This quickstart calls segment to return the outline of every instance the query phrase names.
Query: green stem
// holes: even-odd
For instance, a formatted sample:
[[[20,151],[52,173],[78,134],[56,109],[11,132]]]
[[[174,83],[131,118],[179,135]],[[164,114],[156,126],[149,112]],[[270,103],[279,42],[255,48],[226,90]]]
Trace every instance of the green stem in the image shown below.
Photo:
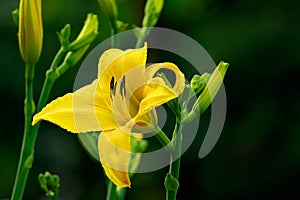
[[[117,195],[119,200],[124,200],[126,196],[126,194],[127,188],[123,187],[119,188],[121,187],[117,187],[116,190]]]
[[[157,139],[168,152],[172,152],[172,148],[173,149],[171,145],[170,145],[171,143],[169,139],[164,132],[160,129],[159,129],[157,133],[156,132],[155,136]]]
[[[116,36],[117,33],[118,35],[118,30],[117,23],[114,19],[112,22],[111,20],[111,47],[113,48],[117,48],[118,46],[117,42],[118,43],[116,39],[117,39]]]
[[[49,69],[46,73],[46,77],[44,81],[42,90],[40,96],[36,111],[36,113],[40,112],[45,105],[46,105],[49,98],[50,93],[54,84],[54,83],[58,77],[52,74],[55,74],[55,70],[56,68],[65,56],[66,55],[66,51],[61,47],[54,58],[54,59]],[[37,127],[32,129],[35,131],[33,132],[38,132],[39,126],[40,123],[33,127]]]
[[[25,80],[25,103],[24,107],[25,119],[25,123],[23,139],[21,150],[18,167],[17,171],[14,185],[11,200],[21,200],[23,195],[29,171],[31,167],[33,160],[34,155],[34,151],[33,147],[35,142],[35,137],[31,134],[30,134],[32,126],[31,127],[32,116],[34,108],[33,95],[33,87],[34,71],[35,65],[26,65]]]
[[[20,155],[18,167],[17,171],[14,185],[11,200],[21,200],[23,195],[27,179],[34,157],[34,151],[35,143],[40,124],[40,123],[36,124],[33,128],[31,125],[33,112],[33,88],[34,70],[35,66],[26,65],[25,80],[26,81],[25,86],[25,96],[26,94],[25,101],[25,126],[22,145]],[[39,112],[45,106],[47,102],[53,85],[56,79],[51,76],[47,72],[46,77],[44,83],[43,88],[41,92],[39,102],[36,111]],[[61,48],[56,55],[50,67],[50,71],[55,69],[55,68],[64,56],[65,53]]]
[[[143,45],[145,41],[146,37],[139,37],[136,44],[136,48],[141,48]]]
[[[173,136],[172,142],[174,146],[174,150],[170,155],[170,164],[171,162],[168,175],[169,173],[173,179],[174,178],[176,182],[175,187],[174,184],[170,185],[166,185],[166,200],[176,200],[176,196],[178,188],[178,182],[180,166],[181,144],[182,146],[182,128],[181,119],[176,119],[176,123],[174,131]]]
[[[149,34],[151,29],[149,27],[145,27],[140,29],[141,33],[141,35],[142,36],[138,37],[136,45],[136,48],[140,48],[143,47],[145,41]]]
[[[111,28],[111,45],[112,47],[116,47],[116,42],[115,40],[116,38],[115,39],[116,35],[115,37],[116,32],[114,31],[117,31],[113,28]]]
[[[109,180],[108,181],[107,191],[106,200],[118,200],[118,198],[116,192],[116,185]]]

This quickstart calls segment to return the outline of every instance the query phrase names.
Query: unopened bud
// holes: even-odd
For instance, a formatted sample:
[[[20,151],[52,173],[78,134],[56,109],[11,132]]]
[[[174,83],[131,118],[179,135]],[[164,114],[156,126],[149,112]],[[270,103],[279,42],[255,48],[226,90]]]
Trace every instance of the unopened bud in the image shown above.
[[[197,94],[205,87],[210,77],[210,74],[206,73],[202,74],[204,75],[201,75],[201,76],[197,74],[193,76],[193,77],[190,83],[191,87],[195,92]]]
[[[102,11],[111,21],[111,22],[115,23],[117,18],[117,8],[115,0],[98,0],[98,3]]]
[[[208,82],[207,83],[207,84],[198,98],[192,109],[195,112],[197,109],[200,113],[200,114],[204,112],[208,107],[213,100],[217,93],[219,89],[223,82],[224,77],[228,68],[229,64],[222,61],[219,64],[210,77]]]
[[[42,16],[41,15],[41,0],[20,0],[19,17],[19,32],[18,36],[19,40],[19,46],[22,57],[26,64],[33,65],[37,62],[40,56],[42,48],[43,38]]]
[[[151,27],[155,26],[157,22],[161,12],[162,8],[163,8],[164,0],[147,0],[145,8],[145,12],[142,24],[143,27]]]
[[[68,50],[69,48],[69,40],[71,32],[71,28],[70,24],[66,24],[63,29],[59,32],[57,33],[58,35],[58,37],[62,47],[64,48],[62,49]]]
[[[76,50],[83,47],[88,45],[95,39],[98,34],[98,20],[97,15],[89,13],[84,23],[84,25],[80,33],[76,39],[70,45],[70,49],[72,50]]]

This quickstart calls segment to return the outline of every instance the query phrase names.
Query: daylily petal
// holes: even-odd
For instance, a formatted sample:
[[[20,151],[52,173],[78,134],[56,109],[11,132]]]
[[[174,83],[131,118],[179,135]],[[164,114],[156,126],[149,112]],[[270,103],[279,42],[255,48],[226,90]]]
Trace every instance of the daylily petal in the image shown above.
[[[133,95],[129,103],[129,110],[132,117],[134,112],[136,114],[134,121],[137,122],[145,122],[145,114],[155,107],[163,104],[177,97],[183,91],[185,79],[183,74],[175,64],[171,63],[160,63],[158,64],[154,64],[146,68],[145,74],[145,78],[147,83],[136,90]],[[161,69],[167,69],[173,71],[175,75],[176,79],[173,88],[168,87],[165,82],[162,78],[153,76]]]
[[[138,67],[144,66],[146,62],[147,51],[147,47],[146,44],[143,48],[137,49],[132,49],[124,51],[123,51],[122,55],[116,52],[113,54],[118,56],[116,57],[112,56],[106,59],[108,60],[104,62],[99,63],[109,64],[106,66],[98,66],[99,70],[98,76],[99,82],[99,87],[101,91],[101,93],[104,97],[105,102],[109,107],[110,105],[111,100],[110,98],[112,86],[110,83],[114,84],[115,80],[116,81],[122,80],[122,77],[128,72]],[[103,71],[102,68],[106,68]]]
[[[109,177],[111,181],[118,186],[123,187],[130,187],[130,181],[128,173],[129,162],[130,158],[130,135],[128,134],[131,130],[127,130],[126,133],[121,129],[116,129],[111,131],[104,131],[99,135],[98,148],[100,160],[105,171],[107,176]]]
[[[153,83],[149,83],[145,85],[144,85],[138,90],[136,91],[143,91],[143,99],[140,101],[138,111],[135,117],[134,116],[134,121],[138,123],[139,121],[143,122],[144,121],[143,115],[147,113],[152,109],[165,103],[177,97],[179,95],[169,87],[165,85],[154,82]],[[143,118],[143,119],[138,119],[142,117]]]
[[[84,132],[97,131],[111,129],[116,128],[117,126],[113,118],[111,111],[105,105],[101,100],[102,99],[100,95],[96,90],[96,87],[98,83],[96,79],[93,83],[78,90],[73,93],[69,93],[65,95],[54,100],[45,107],[37,114],[33,118],[32,125],[34,125],[39,121],[43,119],[51,122],[71,132],[76,133]],[[99,119],[102,123],[100,128]]]
[[[184,75],[176,65],[172,63],[166,62],[165,63],[153,64],[146,68],[145,76],[146,80],[151,80],[157,72],[161,69],[167,69],[173,71],[176,77],[175,83],[173,87],[174,92],[178,94],[179,95],[183,91],[185,84],[184,85],[185,81]]]
[[[116,49],[114,48],[112,49],[106,50],[101,56],[98,63],[98,77],[100,77],[100,76],[110,63],[118,57],[124,53],[124,51],[120,49]]]
[[[141,134],[139,133],[143,133],[143,134],[156,132],[157,128],[156,130],[158,124],[157,120],[157,116],[155,108],[154,108],[147,113],[143,115],[137,119],[135,119],[135,121],[134,125],[132,129],[133,132],[136,132],[133,134],[132,132],[132,135],[136,136],[136,133]]]
[[[115,92],[111,96],[112,111],[114,118],[118,125],[123,126],[135,115],[137,110],[139,106],[139,101],[136,99],[131,99],[131,97],[136,97],[132,94],[134,93],[136,89],[145,84],[144,74],[145,70],[145,66],[140,66],[142,67],[137,67],[131,70],[125,74],[122,78],[122,80],[117,81],[114,87]],[[129,104],[133,109],[134,110],[129,110]],[[163,80],[162,83],[164,83]]]

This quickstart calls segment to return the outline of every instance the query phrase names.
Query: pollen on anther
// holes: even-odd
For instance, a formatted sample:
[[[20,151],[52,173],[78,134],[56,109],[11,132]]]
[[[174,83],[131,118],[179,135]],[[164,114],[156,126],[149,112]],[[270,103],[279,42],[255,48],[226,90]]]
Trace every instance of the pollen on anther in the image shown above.
[[[110,88],[111,92],[110,90],[111,94],[111,95],[115,95],[116,88],[116,84],[114,78],[115,77],[112,77],[110,83]]]
[[[123,76],[121,81],[120,88],[120,93],[122,96],[126,96],[126,94],[125,81],[126,81],[125,76]]]

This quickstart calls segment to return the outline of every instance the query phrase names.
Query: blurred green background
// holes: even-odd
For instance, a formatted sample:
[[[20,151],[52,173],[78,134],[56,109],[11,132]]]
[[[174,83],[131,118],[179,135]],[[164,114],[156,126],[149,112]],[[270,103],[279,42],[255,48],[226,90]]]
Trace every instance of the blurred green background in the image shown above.
[[[198,159],[198,153],[206,128],[205,119],[209,119],[209,112],[204,114],[199,133],[192,145],[182,157],[180,176],[180,186],[177,199],[185,199],[189,196],[193,196],[197,199],[213,200],[226,199],[300,199],[300,135],[299,131],[300,113],[300,99],[298,85],[300,41],[299,11],[300,1],[292,0],[255,0],[249,1],[227,0],[193,0],[177,1],[166,0],[163,12],[157,26],[177,30],[197,40],[207,51],[217,63],[222,60],[229,62],[230,66],[225,79],[225,84],[228,102],[226,123],[219,141],[210,154],[203,159]],[[0,5],[0,89],[1,93],[0,134],[0,198],[9,197],[13,186],[22,138],[23,127],[24,65],[20,57],[16,35],[17,29],[11,18],[11,11],[18,7],[18,0],[1,0]],[[49,123],[43,122],[37,140],[35,161],[29,177],[24,199],[45,199],[37,181],[37,175],[47,170],[60,175],[61,179],[60,199],[66,200],[83,199],[105,199],[105,182],[101,167],[91,160],[81,147],[76,137]],[[44,43],[42,55],[36,71],[35,86],[35,100],[41,88],[45,72],[59,47],[56,32],[67,23],[71,24],[73,38],[77,35],[88,12],[99,13],[100,35],[95,45],[109,37],[109,23],[100,11],[96,0],[83,1],[65,0],[48,0],[43,2]],[[142,199],[147,200],[164,199],[163,181],[167,168],[150,173],[138,174],[132,179],[132,188],[127,191],[127,199]],[[141,24],[145,0],[118,0],[119,19],[130,24]],[[72,90],[79,64],[56,82],[50,98],[53,99]]]

